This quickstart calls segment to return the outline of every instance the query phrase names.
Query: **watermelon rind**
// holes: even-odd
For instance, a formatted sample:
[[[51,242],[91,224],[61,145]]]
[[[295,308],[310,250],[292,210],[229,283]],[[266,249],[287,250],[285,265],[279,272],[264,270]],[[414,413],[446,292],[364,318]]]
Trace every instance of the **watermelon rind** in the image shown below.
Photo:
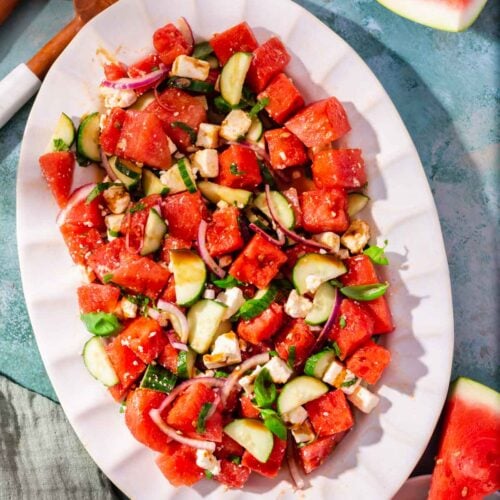
[[[459,377],[451,386],[449,396],[450,399],[457,397],[462,400],[471,405],[483,405],[499,414],[500,414],[500,393],[480,383],[465,377]]]
[[[442,0],[376,0],[382,5],[393,12],[403,17],[426,26],[444,31],[455,32],[463,31],[470,27],[478,17],[486,4],[487,0],[471,0],[469,5],[460,9],[452,4]]]

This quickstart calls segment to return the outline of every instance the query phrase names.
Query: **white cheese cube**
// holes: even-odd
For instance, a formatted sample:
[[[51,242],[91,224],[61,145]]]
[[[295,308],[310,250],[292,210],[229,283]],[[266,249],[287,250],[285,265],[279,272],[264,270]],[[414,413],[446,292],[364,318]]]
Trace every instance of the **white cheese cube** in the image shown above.
[[[307,443],[315,439],[315,435],[311,426],[308,420],[307,420],[301,424],[296,425],[291,428],[291,431],[296,443]]]
[[[348,229],[342,236],[340,240],[341,244],[347,248],[351,253],[356,254],[361,252],[368,243],[370,238],[370,227],[365,221],[358,219],[352,221]]]
[[[121,226],[124,216],[124,214],[110,214],[105,217],[105,222],[107,229],[113,232],[118,233],[120,230]]]
[[[360,410],[365,413],[369,413],[378,405],[379,401],[379,397],[374,394],[364,387],[363,386],[359,386],[354,393],[348,396],[349,401]]]
[[[242,110],[237,109],[233,110],[226,116],[221,125],[220,136],[229,141],[237,141],[240,137],[244,137],[251,125],[252,121],[248,114]]]
[[[203,361],[206,367],[210,369],[213,369],[241,362],[241,355],[238,338],[233,331],[221,335],[215,340],[214,347],[211,354],[207,354],[203,356]]]
[[[112,185],[107,189],[103,191],[103,196],[106,203],[108,207],[113,214],[121,214],[125,212],[129,205],[131,200],[130,196],[123,185]]]
[[[204,178],[214,178],[218,176],[219,172],[219,167],[218,154],[216,149],[204,149],[196,152],[193,156],[193,166],[198,169],[200,176]]]
[[[122,298],[120,302],[121,312],[122,310],[122,316],[125,318],[135,318],[137,315],[138,306],[137,305],[126,298]]]
[[[216,205],[217,207],[217,208],[221,209],[221,210],[229,207],[229,203],[223,200],[219,200]]]
[[[196,147],[197,146],[209,149],[213,149],[218,147],[219,143],[219,133],[221,126],[208,123],[201,123],[199,126],[196,143]]]
[[[111,109],[117,107],[122,108],[126,108],[132,105],[137,99],[137,95],[134,90],[129,89],[127,90],[116,89],[100,85],[99,90],[99,95],[103,100],[105,108]]]
[[[224,315],[223,320],[231,318],[240,308],[245,302],[242,291],[237,287],[232,287],[227,289],[223,292],[219,293],[216,300],[226,305],[227,307]]]
[[[254,371],[250,374],[246,376],[240,378],[238,382],[240,386],[244,389],[245,393],[250,396],[253,394],[254,382],[256,378],[262,369],[262,367],[261,366],[257,366]]]
[[[302,318],[306,317],[311,310],[313,305],[311,301],[305,297],[300,296],[296,291],[297,290],[292,290],[289,295],[287,301],[285,305],[285,312],[293,318]]]
[[[283,384],[287,382],[290,377],[293,373],[293,370],[282,359],[277,356],[273,356],[264,366],[268,371],[274,383],[278,383]]]
[[[161,183],[165,185],[169,190],[169,194],[174,194],[182,192],[187,190],[186,184],[182,177],[178,164],[174,164],[169,170],[163,171],[160,175],[160,179]],[[195,184],[196,180],[191,168],[191,166],[187,158],[184,158],[184,162],[186,169],[187,173],[193,184]]]
[[[315,293],[316,291],[323,282],[323,279],[319,276],[313,274],[311,275],[306,276],[305,283],[306,281],[306,290],[312,293]]]
[[[216,457],[210,451],[201,449],[196,449],[196,465],[201,468],[208,471],[215,476],[219,474],[221,470],[220,461],[218,461]]]
[[[335,233],[331,232],[322,232],[324,233],[319,233],[312,236],[312,239],[316,241],[326,245],[335,253],[340,249],[340,236]]]
[[[340,378],[343,373],[344,369],[343,365],[337,361],[333,361],[329,366],[326,371],[322,379],[324,382],[334,386],[339,386],[342,381],[344,377]]]
[[[360,384],[361,379],[352,372],[346,368],[344,378],[339,388],[347,395],[353,394]]]
[[[172,155],[177,152],[177,147],[173,141],[167,135],[167,140],[170,154]]]
[[[301,406],[300,406],[288,412],[281,415],[284,421],[296,425],[301,424],[307,420],[308,414],[306,410]]]
[[[215,298],[215,291],[212,289],[206,289],[203,294],[203,298],[205,299],[214,300]]]
[[[203,81],[207,79],[210,70],[210,66],[208,62],[185,55],[180,55],[176,57],[172,66],[171,75],[199,80]]]

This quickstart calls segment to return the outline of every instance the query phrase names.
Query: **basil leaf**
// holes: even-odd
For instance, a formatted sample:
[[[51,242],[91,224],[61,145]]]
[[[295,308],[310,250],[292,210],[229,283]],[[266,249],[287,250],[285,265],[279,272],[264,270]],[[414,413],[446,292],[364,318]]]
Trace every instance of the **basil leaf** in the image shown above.
[[[93,312],[91,313],[81,314],[80,318],[84,323],[88,331],[93,334],[99,336],[108,336],[118,332],[121,328],[121,324],[115,315],[109,313],[99,312]]]
[[[275,384],[273,383],[269,372],[267,368],[263,368],[259,373],[255,381],[254,388],[255,397],[257,405],[261,408],[265,408],[271,406],[277,398],[277,392]]]
[[[254,117],[269,104],[269,97],[265,96],[263,99],[259,99],[257,102],[251,109],[248,113],[249,117],[252,118]]]
[[[260,159],[258,159],[258,163],[261,175],[263,179],[265,184],[267,184],[272,188],[270,189],[275,189],[276,187],[276,182],[274,177],[264,161]]]
[[[103,276],[103,280],[102,280],[104,284],[108,284],[113,278],[113,274],[109,273]]]
[[[278,292],[275,287],[271,286],[265,295],[259,298],[254,298],[247,301],[241,306],[237,314],[241,318],[245,320],[251,319],[259,315],[267,309],[275,299]]]
[[[290,346],[288,350],[288,359],[287,363],[290,368],[293,369],[295,363],[296,355],[296,347],[294,346]]]
[[[141,202],[138,203],[129,209],[130,214],[131,213],[135,213],[142,210],[146,208],[144,204]]]
[[[206,428],[206,421],[207,415],[210,410],[212,406],[212,403],[204,403],[200,411],[197,421],[196,427],[196,431],[199,435],[200,434],[204,433]]]
[[[195,130],[185,123],[179,121],[175,121],[171,123],[171,126],[175,128],[179,128],[184,131],[189,135],[191,143],[195,143],[196,142],[197,134]]]
[[[282,440],[287,440],[287,429],[285,425],[282,420],[274,410],[265,409],[260,412],[265,426],[275,435]]]
[[[224,378],[228,377],[228,374],[225,372],[220,370],[216,370],[214,374],[214,377],[217,378]]]
[[[230,164],[230,170],[231,174],[238,176],[246,174],[245,173],[245,172],[239,169],[237,164],[233,162],[233,163]]]
[[[227,275],[225,278],[221,279],[216,279],[212,280],[212,283],[216,286],[224,289],[243,285],[245,284],[235,278],[231,275]]]
[[[241,457],[239,456],[234,455],[230,455],[229,458],[229,460],[233,463],[237,465],[240,465],[241,463]]]
[[[66,144],[64,140],[60,138],[57,138],[53,140],[53,149],[55,152],[68,151],[69,149],[68,145]]]
[[[384,246],[380,247],[373,245],[364,250],[363,253],[368,256],[373,263],[381,265],[388,265],[389,261],[385,254],[385,249],[387,246],[388,242],[386,239],[384,242]]]
[[[268,352],[271,358],[272,357],[276,357],[278,356],[278,352],[274,350],[272,350],[268,351]]]
[[[211,471],[205,470],[204,473],[206,478],[208,479],[212,479],[213,477],[213,473],[209,472]]]
[[[349,298],[360,301],[370,301],[380,297],[384,295],[389,286],[389,283],[378,283],[366,285],[359,285],[347,286],[340,289],[343,294]]]
[[[354,378],[348,381],[342,383],[341,386],[342,387],[349,387],[355,384],[357,381],[358,380],[357,377]]]

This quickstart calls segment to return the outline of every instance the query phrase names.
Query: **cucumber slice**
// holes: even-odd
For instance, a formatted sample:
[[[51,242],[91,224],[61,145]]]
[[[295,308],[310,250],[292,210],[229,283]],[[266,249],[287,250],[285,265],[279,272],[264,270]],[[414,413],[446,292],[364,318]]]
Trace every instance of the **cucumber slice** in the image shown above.
[[[213,203],[217,203],[220,201],[224,201],[231,205],[234,205],[240,208],[244,207],[249,203],[252,193],[249,191],[241,189],[237,189],[224,186],[214,183],[206,181],[202,181],[198,183],[198,187],[204,197]]]
[[[178,162],[169,169],[161,174],[161,183],[169,189],[169,194],[176,194],[187,190],[192,193],[196,191],[195,177],[193,175],[189,161],[185,158],[180,158]]]
[[[148,217],[145,228],[144,239],[140,254],[143,256],[147,255],[156,251],[161,247],[163,239],[167,231],[167,225],[155,208],[150,208]]]
[[[263,463],[267,462],[271,454],[274,444],[274,440],[272,432],[266,428],[260,420],[244,418],[246,419],[237,419],[224,427],[224,432],[233,439],[259,461]]]
[[[109,387],[116,385],[119,381],[118,377],[110,361],[107,353],[105,349],[105,345],[100,337],[94,337],[86,342],[82,353],[85,366],[91,375],[106,386]]]
[[[335,359],[335,353],[330,350],[322,351],[313,355],[307,359],[304,368],[304,374],[321,379],[324,375],[327,369],[330,365]]]
[[[287,413],[308,402],[318,398],[327,392],[328,392],[328,386],[314,377],[306,376],[300,376],[285,384],[278,398],[277,403],[278,411],[282,414]]]
[[[177,303],[182,306],[187,306],[191,305],[197,301],[203,291],[207,275],[205,264],[201,258],[194,252],[187,250],[170,250],[170,257],[174,275]]]
[[[180,378],[187,379],[191,378],[194,376],[196,357],[196,353],[192,350],[188,348],[188,351],[179,351],[177,359],[177,374]]]
[[[267,289],[260,290],[253,298],[245,302],[240,308],[238,312],[238,316],[244,320],[248,320],[253,318],[259,315],[267,309],[275,299],[278,292],[276,288],[271,286]]]
[[[289,229],[293,229],[295,225],[295,213],[290,203],[284,195],[277,191],[271,191],[271,198],[278,218],[283,225]],[[265,193],[261,193],[254,199],[254,206],[258,208],[263,213],[268,217],[272,218],[267,203]]]
[[[312,325],[319,325],[326,322],[331,313],[338,293],[337,288],[334,287],[327,282],[320,285],[314,296],[312,308],[305,318],[305,323]]]
[[[197,190],[194,176],[191,169],[189,161],[185,158],[180,158],[177,164],[181,178],[185,185],[187,190],[191,193],[195,193]]]
[[[165,393],[170,393],[175,386],[177,379],[176,375],[160,365],[156,364],[149,364],[140,383],[141,388],[149,389]]]
[[[100,150],[99,141],[100,129],[99,124],[100,120],[99,113],[95,112],[83,118],[79,126],[77,134],[77,153],[87,159],[96,162],[100,162]]]
[[[64,113],[61,113],[47,148],[47,151],[65,151],[70,149],[75,140],[75,135],[76,133],[74,125],[70,117]]]
[[[129,109],[134,110],[141,111],[145,110],[145,108],[155,100],[155,96],[153,91],[149,91],[140,96]]]
[[[208,351],[214,340],[216,333],[226,311],[226,306],[216,301],[207,299],[203,299],[192,306],[187,315],[189,330],[189,344],[193,350],[200,354],[204,354]]]
[[[299,294],[303,294],[309,291],[308,282],[310,277],[312,276],[323,282],[333,279],[347,272],[346,267],[340,259],[332,255],[309,253],[299,259],[295,265],[292,272],[292,281]]]
[[[221,73],[220,80],[220,88],[222,96],[229,104],[233,106],[238,105],[241,99],[244,82],[252,59],[252,53],[238,52],[233,54],[224,66]]]
[[[361,211],[367,205],[370,200],[368,196],[362,193],[354,192],[349,194],[348,195],[348,209],[347,209],[349,217],[352,217]]]
[[[264,130],[263,125],[261,121],[257,116],[252,119],[252,123],[246,135],[247,140],[253,143],[258,143],[261,138],[262,138]]]
[[[123,183],[127,189],[131,189],[137,185],[141,177],[142,173],[142,169],[133,163],[129,161],[119,158],[115,157],[111,157],[108,161],[110,167],[113,172],[119,181]]]
[[[192,92],[200,93],[205,94],[210,94],[214,92],[214,86],[212,83],[198,80],[191,79],[186,77],[175,76],[170,78],[167,83],[168,86],[172,88],[177,88]]]
[[[153,194],[158,194],[163,195],[168,194],[169,190],[160,180],[153,172],[148,169],[143,169],[142,174],[142,185],[145,196]]]

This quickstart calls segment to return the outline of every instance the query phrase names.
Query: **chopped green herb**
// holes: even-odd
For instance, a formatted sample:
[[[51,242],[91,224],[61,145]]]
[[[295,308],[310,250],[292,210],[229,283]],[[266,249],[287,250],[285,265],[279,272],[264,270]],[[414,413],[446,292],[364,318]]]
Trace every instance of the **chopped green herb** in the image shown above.
[[[241,458],[240,456],[232,455],[229,458],[229,460],[233,463],[237,465],[240,465],[241,463]]]
[[[287,363],[289,367],[293,369],[295,363],[296,357],[296,347],[294,346],[290,346],[288,350],[288,359]]]
[[[248,115],[252,118],[254,117],[269,104],[269,97],[265,96],[263,99],[259,99],[257,102],[251,109],[248,113]]]
[[[385,250],[389,241],[385,240],[383,247],[379,247],[374,245],[370,246],[362,252],[366,255],[371,259],[373,263],[381,265],[389,265],[389,260],[385,254]]]
[[[271,409],[264,409],[260,410],[265,426],[274,434],[279,438],[283,440],[287,440],[287,429],[283,421],[275,411]]]
[[[197,134],[195,130],[185,123],[179,121],[175,121],[171,123],[171,126],[175,128],[179,128],[184,131],[189,135],[191,143],[195,143],[196,142]]]
[[[107,284],[112,281],[113,277],[113,274],[109,273],[103,276],[103,283],[106,284]]]
[[[230,164],[230,172],[234,175],[238,176],[246,174],[244,173],[246,172],[239,170],[239,169],[237,164],[233,162],[233,163]]]
[[[214,475],[210,471],[206,470],[204,472],[207,479],[212,479]]]
[[[332,344],[332,348],[336,356],[340,358],[342,353],[341,352],[340,347],[339,347],[337,342],[335,340]]]
[[[246,301],[240,308],[237,314],[239,318],[246,320],[251,319],[259,315],[267,309],[277,296],[278,290],[273,286],[271,286],[263,297],[259,298],[253,298]]]
[[[227,288],[231,288],[236,286],[240,286],[244,285],[244,283],[238,280],[231,275],[227,275],[225,278],[221,279],[213,279],[212,282],[214,285],[220,288],[226,289]]]
[[[278,352],[274,350],[272,350],[268,351],[268,352],[271,358],[272,357],[276,357],[278,356]]]
[[[272,189],[276,188],[276,183],[274,177],[264,161],[260,159],[258,159],[258,163],[261,175],[263,179],[265,184],[268,184],[271,188]]]
[[[345,328],[347,323],[345,317],[346,316],[341,315],[339,319],[339,325],[341,328]]]
[[[115,315],[109,313],[99,312],[90,312],[92,313],[81,314],[80,318],[84,323],[88,331],[93,334],[99,336],[108,336],[118,332],[121,328],[121,324]]]
[[[116,183],[108,182],[104,182],[102,183],[98,183],[92,190],[89,194],[86,199],[86,204],[90,203],[96,198],[104,191],[110,187],[114,185],[119,185]]]
[[[265,408],[271,406],[275,401],[277,396],[277,392],[275,384],[273,383],[269,372],[267,368],[263,368],[259,373],[255,381],[254,388],[256,403],[260,408]]]
[[[211,408],[212,407],[212,403],[204,403],[200,411],[197,421],[196,428],[196,433],[201,434],[205,432],[207,415]]]
[[[337,288],[342,288],[343,286],[342,282],[338,280],[334,279],[332,280],[330,280],[329,283],[333,286]]]
[[[214,374],[215,377],[218,378],[225,378],[229,375],[225,372],[220,370],[216,370]]]
[[[129,209],[130,214],[131,213],[135,213],[142,210],[146,208],[144,204],[141,202],[138,203]]]
[[[375,299],[384,295],[387,290],[389,286],[389,283],[377,283],[366,285],[359,285],[347,286],[340,289],[341,293],[349,298],[360,301],[370,301]]]
[[[342,383],[341,386],[342,387],[350,387],[356,383],[358,379],[356,378],[358,377],[354,377],[354,378],[348,381]]]
[[[120,413],[122,414],[125,413],[127,405],[126,400],[125,398],[121,403],[120,405],[119,412]]]
[[[53,140],[53,150],[57,152],[62,151],[68,151],[69,149],[68,145],[66,144],[64,140],[60,138],[57,138]]]
[[[141,315],[147,315],[148,310],[151,300],[150,298],[146,296],[141,294],[136,294],[138,295],[128,295],[126,296],[127,300],[138,306],[140,310]]]
[[[108,235],[112,237],[116,237],[115,238],[120,236],[120,232],[119,231],[115,231],[110,229],[108,229]]]

